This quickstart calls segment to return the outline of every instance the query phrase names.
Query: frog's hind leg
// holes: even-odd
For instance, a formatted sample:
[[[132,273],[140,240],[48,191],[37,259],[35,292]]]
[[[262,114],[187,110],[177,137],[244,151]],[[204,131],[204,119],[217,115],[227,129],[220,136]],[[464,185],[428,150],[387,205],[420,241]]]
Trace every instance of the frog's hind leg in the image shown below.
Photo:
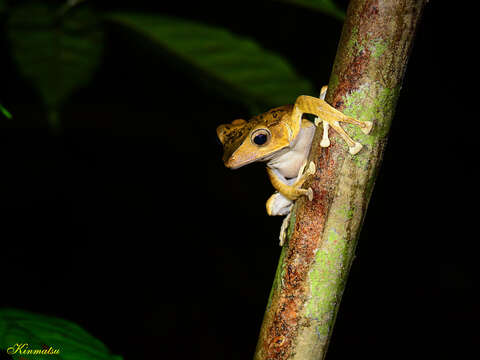
[[[293,204],[293,201],[285,197],[281,194],[279,192],[275,192],[274,194],[270,196],[266,203],[266,208],[268,215],[273,216],[280,216],[287,215],[290,211]]]
[[[285,197],[279,192],[276,192],[267,200],[266,205],[267,213],[271,216],[281,215],[286,215],[282,223],[279,236],[280,246],[283,246],[287,235],[287,230],[289,223],[291,211],[293,205],[293,201]]]
[[[350,153],[355,154],[359,152],[362,147],[362,145],[351,138],[342,128],[339,123],[342,122],[352,124],[359,127],[365,134],[369,133],[372,127],[372,122],[363,121],[359,121],[351,117],[346,116],[336,109],[331,106],[322,99],[304,95],[298,97],[293,108],[293,116],[297,116],[301,117],[304,113],[315,114],[318,118],[314,121],[317,127],[322,120],[324,124],[324,136],[321,145],[324,146],[329,146],[330,142],[328,138],[328,125],[332,127],[344,140],[348,144]],[[326,90],[320,95],[324,95]]]
[[[293,201],[288,199],[278,192],[275,192],[267,201],[266,206],[268,214],[272,216],[279,215],[286,215],[284,219],[281,226],[279,236],[279,245],[282,247],[287,237],[287,231],[290,221],[291,214],[291,210],[293,205]]]

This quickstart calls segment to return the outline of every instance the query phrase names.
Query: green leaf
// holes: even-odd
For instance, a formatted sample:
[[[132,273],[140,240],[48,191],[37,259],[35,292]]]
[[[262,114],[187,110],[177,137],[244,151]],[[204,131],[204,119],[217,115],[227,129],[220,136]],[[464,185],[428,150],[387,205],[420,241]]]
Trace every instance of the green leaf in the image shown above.
[[[235,98],[249,106],[252,113],[266,106],[276,106],[293,103],[298,95],[314,93],[311,84],[304,78],[295,73],[294,69],[281,57],[270,51],[264,49],[251,39],[235,35],[224,29],[182,19],[155,15],[124,13],[110,13],[108,19],[123,26],[148,39],[159,48],[176,57],[177,61],[197,70],[195,75],[219,84],[227,93],[234,94]]]
[[[30,80],[41,95],[47,107],[51,119],[55,119],[55,116],[63,102],[76,90],[89,82],[101,60],[103,45],[103,33],[94,14],[86,6],[78,6],[67,11],[51,5],[51,2],[30,2],[12,8],[7,27],[7,32],[12,48],[13,57],[21,73]]]
[[[95,338],[82,328],[74,323],[58,318],[37,314],[15,309],[0,309],[0,349],[11,355],[14,360],[24,359],[27,360],[38,360],[39,358],[61,360],[83,360],[87,359],[106,360],[122,360],[121,356],[111,354],[107,347],[99,340]],[[33,350],[41,350],[50,351],[50,355],[20,353],[28,349]],[[55,350],[59,350],[58,354],[52,354]]]
[[[13,118],[12,117],[11,113],[5,108],[0,104],[0,111],[3,115],[9,119]]]
[[[333,0],[278,0],[285,2],[305,7],[327,14],[336,18],[343,21],[345,18],[345,12],[338,7]]]

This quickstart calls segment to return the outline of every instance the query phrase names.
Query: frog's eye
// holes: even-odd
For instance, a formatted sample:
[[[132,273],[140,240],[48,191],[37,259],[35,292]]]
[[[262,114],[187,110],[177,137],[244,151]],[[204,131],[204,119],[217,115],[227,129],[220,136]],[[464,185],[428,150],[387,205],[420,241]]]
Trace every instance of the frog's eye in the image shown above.
[[[271,136],[270,132],[266,129],[258,129],[253,132],[251,136],[251,141],[255,144],[259,146],[265,145],[265,144],[269,142]]]

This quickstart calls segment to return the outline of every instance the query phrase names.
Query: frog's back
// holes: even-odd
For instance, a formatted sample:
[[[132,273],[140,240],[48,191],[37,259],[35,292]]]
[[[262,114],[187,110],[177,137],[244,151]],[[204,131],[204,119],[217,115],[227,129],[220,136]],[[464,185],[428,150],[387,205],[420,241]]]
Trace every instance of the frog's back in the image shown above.
[[[273,108],[263,113],[256,116],[248,121],[255,125],[261,124],[265,124],[266,128],[272,126],[281,121],[285,115],[290,115],[294,105],[286,105],[274,108]]]

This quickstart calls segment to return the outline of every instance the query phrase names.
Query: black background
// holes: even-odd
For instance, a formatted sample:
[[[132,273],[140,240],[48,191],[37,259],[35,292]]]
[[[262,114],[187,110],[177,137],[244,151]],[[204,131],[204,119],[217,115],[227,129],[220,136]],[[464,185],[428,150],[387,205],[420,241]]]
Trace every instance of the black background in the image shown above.
[[[67,318],[78,323],[106,343],[112,351],[129,359],[247,359],[252,357],[280,251],[277,239],[281,219],[266,217],[264,203],[272,191],[262,164],[256,164],[231,172],[221,164],[221,148],[215,136],[215,126],[249,114],[243,106],[215,91],[209,82],[184,72],[173,62],[114,27],[108,27],[105,59],[90,85],[77,91],[62,109],[63,134],[52,136],[40,97],[20,75],[9,55],[5,36],[1,40],[1,101],[14,115],[14,120],[1,119],[0,149],[2,168],[0,195],[1,237],[1,304]],[[467,19],[468,10],[440,1],[428,3],[414,45],[385,156],[368,211],[329,350],[329,360],[353,356],[373,358],[468,358],[479,342],[477,280],[477,177],[478,157],[476,88],[474,79],[478,60],[472,38],[474,25]],[[303,74],[319,86],[327,82],[341,28],[340,22],[279,3],[245,1],[237,3],[211,1],[150,6],[147,2],[103,2],[98,8],[156,11],[230,28],[234,33],[255,38],[265,47],[284,55]]]

